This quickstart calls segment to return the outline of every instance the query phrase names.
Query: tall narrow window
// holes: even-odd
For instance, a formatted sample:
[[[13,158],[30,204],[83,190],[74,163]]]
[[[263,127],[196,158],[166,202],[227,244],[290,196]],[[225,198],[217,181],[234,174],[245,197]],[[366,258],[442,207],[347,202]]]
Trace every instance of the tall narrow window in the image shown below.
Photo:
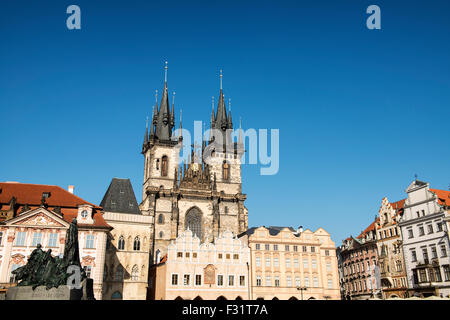
[[[178,274],[172,274],[172,285],[178,285]]]
[[[118,249],[120,250],[124,250],[125,246],[125,241],[123,236],[120,236],[118,243]]]
[[[158,224],[164,224],[164,215],[163,214],[159,214],[158,217]]]
[[[229,176],[230,170],[229,165],[225,160],[223,163],[223,180],[229,180],[230,177]]]
[[[133,250],[135,251],[139,251],[140,249],[140,239],[137,235],[137,237],[135,237],[133,246]]]
[[[183,283],[185,286],[189,286],[190,282],[190,276],[189,274],[185,274],[183,279]]]
[[[90,249],[94,248],[94,235],[88,235],[87,234],[86,239],[85,247]]]
[[[49,234],[48,247],[56,247],[57,245],[58,234],[56,233],[51,233]]]
[[[39,244],[41,244],[42,237],[42,233],[38,232],[37,232],[33,234],[32,246],[34,247],[38,245]]]
[[[229,286],[234,286],[234,277],[233,275],[229,275],[228,287]]]
[[[135,281],[139,280],[139,273],[138,266],[136,265],[134,265],[132,269],[131,276],[131,280]]]
[[[0,246],[2,244],[3,234],[3,232],[0,232]]]
[[[168,172],[168,158],[167,156],[163,156],[161,160],[161,176],[167,176]]]

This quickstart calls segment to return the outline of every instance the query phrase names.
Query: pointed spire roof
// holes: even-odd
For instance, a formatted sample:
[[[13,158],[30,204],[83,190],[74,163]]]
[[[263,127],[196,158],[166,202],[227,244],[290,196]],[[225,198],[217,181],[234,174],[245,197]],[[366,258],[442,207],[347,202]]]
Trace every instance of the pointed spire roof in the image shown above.
[[[167,63],[166,61],[165,70],[165,79],[162,97],[161,99],[160,106],[158,114],[156,129],[156,137],[160,140],[170,140],[171,135],[171,131],[169,103],[168,97],[167,78]]]
[[[150,136],[154,136],[155,132],[155,127],[157,123],[158,113],[157,95],[157,89],[155,92],[155,104],[153,108],[152,120],[150,128]]]
[[[147,144],[148,140],[148,116],[146,119],[146,127],[144,140],[144,144]]]
[[[175,125],[174,107],[175,95],[177,93],[173,92],[172,104],[171,111],[171,115],[170,119],[171,127],[172,129]]]
[[[215,124],[214,128],[217,129],[227,129],[228,127],[228,121],[226,111],[225,101],[223,92],[222,83],[222,70],[220,70],[220,86],[219,101],[217,107],[217,113],[215,119]]]

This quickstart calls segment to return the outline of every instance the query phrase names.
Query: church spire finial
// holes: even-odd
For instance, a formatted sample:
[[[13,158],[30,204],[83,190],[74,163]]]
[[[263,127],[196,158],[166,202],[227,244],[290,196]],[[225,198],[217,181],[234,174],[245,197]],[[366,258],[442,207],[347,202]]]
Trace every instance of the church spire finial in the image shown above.
[[[168,61],[165,61],[165,82],[167,82],[167,75],[168,65]]]
[[[220,69],[220,88],[222,91],[222,77],[223,79],[222,69]]]
[[[155,101],[157,104],[158,95],[158,91],[156,88],[155,93]]]

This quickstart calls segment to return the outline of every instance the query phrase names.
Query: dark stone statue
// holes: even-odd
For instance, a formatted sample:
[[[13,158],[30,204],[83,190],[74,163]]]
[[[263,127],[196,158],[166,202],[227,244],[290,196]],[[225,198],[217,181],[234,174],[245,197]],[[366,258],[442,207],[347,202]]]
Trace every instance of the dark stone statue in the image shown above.
[[[63,258],[53,257],[51,253],[51,249],[45,252],[41,248],[41,244],[38,244],[36,249],[34,249],[29,258],[26,265],[17,269],[12,272],[19,281],[18,286],[32,286],[33,290],[39,286],[44,286],[48,289],[62,285],[66,285],[70,275],[67,272],[68,267],[74,265],[79,267],[81,276],[80,281],[86,278],[85,272],[81,267],[79,256],[78,235],[77,219],[73,219],[71,224],[67,233]]]

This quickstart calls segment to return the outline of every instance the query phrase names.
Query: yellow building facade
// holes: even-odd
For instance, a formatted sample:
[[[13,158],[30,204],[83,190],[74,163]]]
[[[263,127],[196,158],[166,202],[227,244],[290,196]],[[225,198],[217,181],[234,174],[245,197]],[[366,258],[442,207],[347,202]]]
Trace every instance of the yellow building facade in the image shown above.
[[[240,235],[240,239],[248,243],[251,251],[250,266],[250,300],[291,300],[324,299],[339,300],[340,296],[336,250],[335,245],[330,236],[324,229],[320,228],[314,232],[300,228],[296,230],[289,227],[263,227],[253,228]]]

